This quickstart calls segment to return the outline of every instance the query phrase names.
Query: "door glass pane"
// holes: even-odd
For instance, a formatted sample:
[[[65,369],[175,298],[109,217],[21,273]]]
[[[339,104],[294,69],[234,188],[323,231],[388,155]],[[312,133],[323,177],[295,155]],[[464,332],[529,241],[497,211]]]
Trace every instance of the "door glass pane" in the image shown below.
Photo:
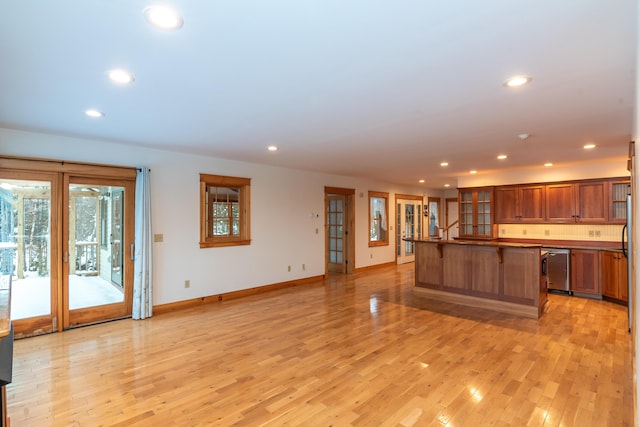
[[[414,205],[407,204],[405,207],[405,238],[410,239],[415,239],[415,209]],[[404,241],[404,251],[405,255],[410,255],[414,253],[414,242]]]
[[[122,302],[124,298],[122,283],[124,249],[122,245],[123,237],[123,209],[124,187],[71,184],[69,188],[69,255],[69,309],[75,309]],[[107,218],[100,217],[107,214]]]
[[[15,320],[51,314],[50,244],[51,210],[51,187],[49,182],[11,180],[3,179],[0,183],[0,274],[13,276],[11,296],[11,319]]]
[[[344,249],[343,244],[343,236],[344,232],[343,223],[343,204],[341,199],[330,199],[328,205],[327,220],[328,218],[328,242],[329,246],[328,251],[328,262],[334,264],[343,264],[343,253]]]

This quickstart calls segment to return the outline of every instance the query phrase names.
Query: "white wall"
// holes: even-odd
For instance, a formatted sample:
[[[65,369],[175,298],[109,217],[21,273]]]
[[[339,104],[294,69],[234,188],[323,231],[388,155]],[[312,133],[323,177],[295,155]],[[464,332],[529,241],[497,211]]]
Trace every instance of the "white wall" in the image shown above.
[[[458,178],[458,188],[518,184],[563,181],[583,179],[614,177],[628,177],[626,158],[619,159],[611,159],[600,161],[596,164],[585,164],[568,167],[537,168],[533,169],[512,170],[501,172],[494,172],[484,175],[482,174],[462,176]]]
[[[395,224],[395,193],[442,197],[441,192],[417,187],[404,187],[380,182],[237,162],[214,158],[130,146],[102,141],[12,130],[0,128],[0,153],[7,155],[46,158],[128,166],[149,166],[151,170],[152,224],[153,234],[163,234],[163,242],[154,244],[154,305],[162,304],[320,275],[324,274],[324,186],[354,188],[356,192],[355,212],[356,268],[395,261],[395,235],[392,230],[390,246],[368,248],[368,191],[390,192],[390,223]],[[199,249],[199,172],[251,178],[251,246]],[[191,283],[189,290],[183,287],[187,278]]]

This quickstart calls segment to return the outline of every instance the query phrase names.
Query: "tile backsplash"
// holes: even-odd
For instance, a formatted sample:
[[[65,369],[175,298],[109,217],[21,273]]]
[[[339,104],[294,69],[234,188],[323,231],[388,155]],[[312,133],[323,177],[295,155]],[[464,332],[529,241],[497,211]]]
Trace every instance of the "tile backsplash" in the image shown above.
[[[566,240],[587,241],[607,241],[616,242],[620,240],[623,224],[592,225],[576,224],[498,224],[498,232],[499,238],[534,239]]]

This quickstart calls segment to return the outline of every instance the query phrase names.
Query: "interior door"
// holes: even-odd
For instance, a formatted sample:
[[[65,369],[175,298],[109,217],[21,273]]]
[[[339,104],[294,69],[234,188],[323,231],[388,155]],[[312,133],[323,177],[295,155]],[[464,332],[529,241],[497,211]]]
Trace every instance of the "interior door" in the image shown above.
[[[334,272],[350,274],[354,272],[355,248],[355,236],[354,232],[355,222],[355,210],[354,208],[355,190],[353,189],[334,187],[325,187],[325,224],[326,272]]]
[[[419,200],[412,200],[398,199],[397,206],[397,225],[396,229],[398,234],[396,239],[397,243],[397,263],[400,264],[412,262],[415,260],[415,243],[404,239],[422,239],[422,202]]]
[[[55,207],[55,202],[58,198],[58,174],[1,170],[0,175],[0,274],[12,276],[11,303],[11,319],[16,336],[20,336],[51,332],[57,328],[58,301],[56,280],[59,276],[59,238],[57,233],[59,221],[58,211]]]
[[[63,288],[64,329],[71,327],[130,316],[131,312],[133,269],[132,249],[134,232],[133,228],[134,222],[134,183],[129,181],[73,176],[65,176],[65,189],[64,206],[68,207],[65,211],[63,220],[65,235],[64,239]],[[101,218],[106,214],[109,218]],[[108,238],[107,243],[102,240]]]
[[[347,245],[345,221],[346,217],[345,212],[346,196],[337,194],[329,194],[327,197],[327,222],[328,244],[328,270],[332,272],[346,273],[346,247]]]

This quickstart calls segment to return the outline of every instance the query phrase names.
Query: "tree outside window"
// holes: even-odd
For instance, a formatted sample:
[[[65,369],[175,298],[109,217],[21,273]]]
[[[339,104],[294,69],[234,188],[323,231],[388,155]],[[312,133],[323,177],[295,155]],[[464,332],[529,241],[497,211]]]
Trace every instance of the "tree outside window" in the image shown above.
[[[389,244],[388,219],[388,193],[369,191],[369,227],[370,231],[369,246],[383,246]]]
[[[200,174],[201,198],[201,233],[200,248],[250,244],[249,210],[250,188],[250,179],[206,174]]]

